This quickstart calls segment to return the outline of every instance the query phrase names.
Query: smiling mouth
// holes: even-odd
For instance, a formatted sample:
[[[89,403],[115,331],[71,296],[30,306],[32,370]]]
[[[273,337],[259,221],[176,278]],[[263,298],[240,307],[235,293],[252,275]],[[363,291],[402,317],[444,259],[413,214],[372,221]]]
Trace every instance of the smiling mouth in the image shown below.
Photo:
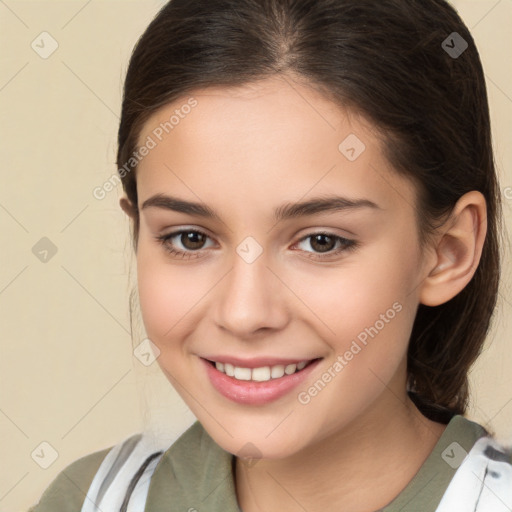
[[[321,358],[306,360],[291,364],[285,365],[280,365],[264,366],[256,368],[248,368],[235,366],[229,363],[225,363],[217,362],[206,359],[204,359],[220,372],[236,380],[244,381],[265,382],[282,378],[284,376],[298,373],[311,364]]]

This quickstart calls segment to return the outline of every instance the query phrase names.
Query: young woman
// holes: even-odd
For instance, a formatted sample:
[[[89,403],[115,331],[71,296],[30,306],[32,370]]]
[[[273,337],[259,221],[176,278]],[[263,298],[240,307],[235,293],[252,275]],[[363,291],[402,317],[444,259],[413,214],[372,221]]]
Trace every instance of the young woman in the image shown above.
[[[117,162],[125,193],[119,204],[133,221],[133,245],[137,259],[138,293],[145,328],[161,369],[198,419],[172,446],[155,447],[144,433],[73,462],[56,478],[32,511],[266,511],[501,511],[512,510],[512,470],[510,453],[477,424],[464,417],[468,400],[468,371],[482,348],[495,306],[499,280],[500,200],[494,165],[484,75],[473,39],[454,9],[441,0],[172,0],[161,9],[134,48],[125,82]]]

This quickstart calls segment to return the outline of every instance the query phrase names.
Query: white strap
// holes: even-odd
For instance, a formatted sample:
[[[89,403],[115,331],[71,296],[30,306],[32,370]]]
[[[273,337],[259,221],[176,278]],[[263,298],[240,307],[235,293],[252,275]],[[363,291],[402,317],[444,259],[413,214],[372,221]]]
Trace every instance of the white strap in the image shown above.
[[[512,465],[506,461],[506,449],[489,437],[483,437],[478,440],[459,466],[442,499],[436,512],[512,512]]]
[[[131,494],[126,510],[130,512],[143,512],[148,491],[151,477],[163,453],[168,447],[168,443],[164,443],[147,434],[135,434],[124,441],[114,446],[107,454],[99,468],[88,490],[81,512],[119,512],[122,506],[132,481],[134,477],[149,458],[154,455],[137,482]]]
[[[151,478],[157,465],[161,458],[162,454],[152,459],[137,484],[130,498],[126,512],[144,512]],[[102,510],[105,512],[106,508]]]

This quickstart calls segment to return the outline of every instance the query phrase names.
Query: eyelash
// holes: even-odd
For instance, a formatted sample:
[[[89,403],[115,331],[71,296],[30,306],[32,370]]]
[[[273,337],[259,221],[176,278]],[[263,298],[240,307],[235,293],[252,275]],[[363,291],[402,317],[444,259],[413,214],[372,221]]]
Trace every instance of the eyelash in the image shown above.
[[[210,238],[207,234],[199,230],[191,229],[185,229],[166,234],[155,237],[158,242],[164,247],[165,251],[174,257],[180,257],[188,259],[200,257],[202,249],[185,251],[176,249],[169,244],[169,240],[184,233],[196,233],[208,238]],[[344,252],[352,251],[359,247],[359,243],[355,240],[349,239],[324,231],[311,233],[301,238],[297,243],[297,244],[303,241],[316,236],[321,235],[327,236],[341,242],[342,246],[335,250],[324,253],[311,253],[304,251],[310,254],[315,254],[318,256],[307,256],[308,258],[318,260],[324,260]]]

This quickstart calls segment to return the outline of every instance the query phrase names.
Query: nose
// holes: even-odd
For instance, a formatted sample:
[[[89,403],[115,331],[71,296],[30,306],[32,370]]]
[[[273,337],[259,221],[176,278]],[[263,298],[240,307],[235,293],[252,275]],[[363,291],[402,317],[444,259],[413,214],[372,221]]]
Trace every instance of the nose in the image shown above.
[[[260,333],[267,335],[269,331],[283,329],[289,320],[289,314],[288,303],[291,293],[279,278],[278,273],[268,265],[270,260],[265,251],[253,261],[244,257],[242,252],[234,254],[232,267],[217,288],[215,302],[217,306],[215,317],[217,325],[224,330],[228,331],[235,337],[239,339],[248,339]]]

